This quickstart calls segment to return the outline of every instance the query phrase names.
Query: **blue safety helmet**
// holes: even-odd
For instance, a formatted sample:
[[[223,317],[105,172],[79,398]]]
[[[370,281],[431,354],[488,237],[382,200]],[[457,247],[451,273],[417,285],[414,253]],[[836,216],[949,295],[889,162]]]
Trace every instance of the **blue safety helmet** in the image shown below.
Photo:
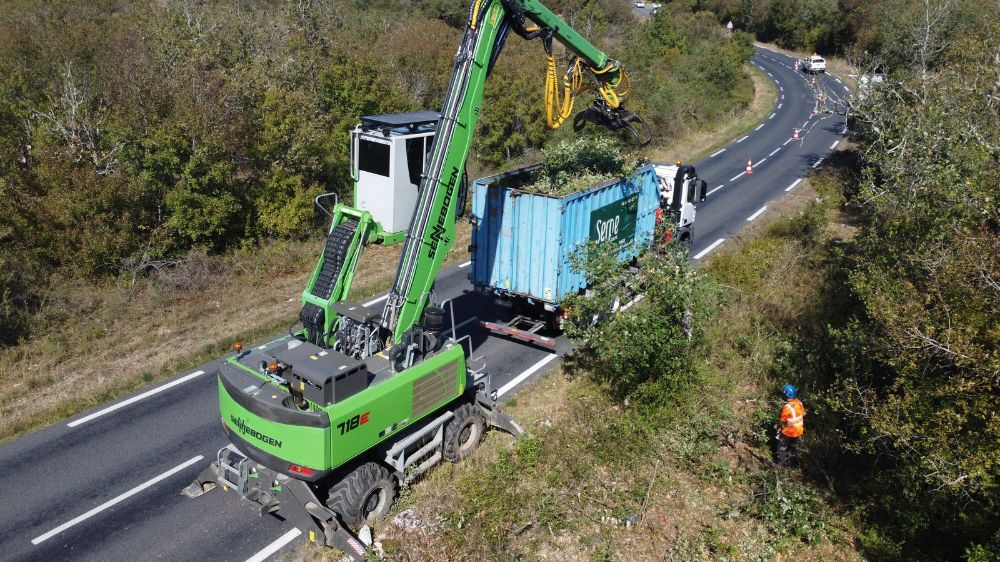
[[[789,399],[795,398],[797,394],[797,390],[796,387],[790,384],[786,384],[783,388],[783,392],[786,398]]]

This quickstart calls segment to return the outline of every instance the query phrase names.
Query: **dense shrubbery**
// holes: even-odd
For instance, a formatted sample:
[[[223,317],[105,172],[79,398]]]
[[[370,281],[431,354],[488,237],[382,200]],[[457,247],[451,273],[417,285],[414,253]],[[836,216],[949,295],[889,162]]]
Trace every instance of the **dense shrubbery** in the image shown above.
[[[5,218],[0,230],[0,342],[9,343],[30,332],[32,312],[46,302],[53,273],[102,279],[121,277],[132,280],[155,264],[177,259],[193,249],[217,253],[265,239],[303,237],[318,225],[311,198],[328,190],[349,194],[347,131],[365,114],[439,107],[467,9],[465,2],[429,0],[408,4],[234,2],[48,2],[15,0],[0,13],[0,191]],[[544,144],[552,135],[545,127],[542,100],[544,65],[541,44],[510,38],[489,82],[473,152],[481,167],[494,168]],[[712,120],[723,114],[720,104],[746,100],[749,80],[739,80],[744,53],[734,63],[737,81],[700,82],[696,89],[684,90],[675,62],[661,56],[632,61],[640,53],[614,46],[613,55],[636,68],[638,102],[662,125],[683,105],[684,122]],[[610,0],[563,0],[550,5],[598,45],[621,45],[622,39],[644,33],[626,4]],[[699,31],[684,54],[686,65],[702,69],[715,48],[728,48],[719,31]],[[644,95],[667,75],[671,97]],[[703,96],[713,106],[700,109]]]

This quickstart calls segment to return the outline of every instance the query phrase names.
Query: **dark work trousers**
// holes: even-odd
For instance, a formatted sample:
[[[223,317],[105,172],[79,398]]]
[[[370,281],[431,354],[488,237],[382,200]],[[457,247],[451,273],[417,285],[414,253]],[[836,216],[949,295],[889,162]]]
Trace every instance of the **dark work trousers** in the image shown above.
[[[787,436],[783,433],[779,433],[778,452],[778,464],[781,466],[787,466],[789,463],[797,460],[797,450],[801,437],[791,437]]]

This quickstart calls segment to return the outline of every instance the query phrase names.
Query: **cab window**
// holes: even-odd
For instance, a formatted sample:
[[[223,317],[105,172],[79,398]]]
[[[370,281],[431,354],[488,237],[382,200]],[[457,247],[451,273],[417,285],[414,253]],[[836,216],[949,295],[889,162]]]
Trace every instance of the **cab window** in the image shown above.
[[[372,141],[371,140],[361,139],[359,143],[358,165],[359,170],[385,177],[390,177],[390,145]]]

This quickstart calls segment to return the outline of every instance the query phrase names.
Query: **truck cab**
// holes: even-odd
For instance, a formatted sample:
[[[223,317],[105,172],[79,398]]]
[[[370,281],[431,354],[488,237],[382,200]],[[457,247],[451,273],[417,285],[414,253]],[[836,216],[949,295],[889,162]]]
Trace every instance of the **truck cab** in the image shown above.
[[[673,227],[671,237],[675,237],[681,244],[690,244],[692,240],[697,204],[705,200],[707,196],[707,182],[699,178],[693,165],[654,165],[658,180],[660,192],[660,208],[665,220],[670,220]]]

